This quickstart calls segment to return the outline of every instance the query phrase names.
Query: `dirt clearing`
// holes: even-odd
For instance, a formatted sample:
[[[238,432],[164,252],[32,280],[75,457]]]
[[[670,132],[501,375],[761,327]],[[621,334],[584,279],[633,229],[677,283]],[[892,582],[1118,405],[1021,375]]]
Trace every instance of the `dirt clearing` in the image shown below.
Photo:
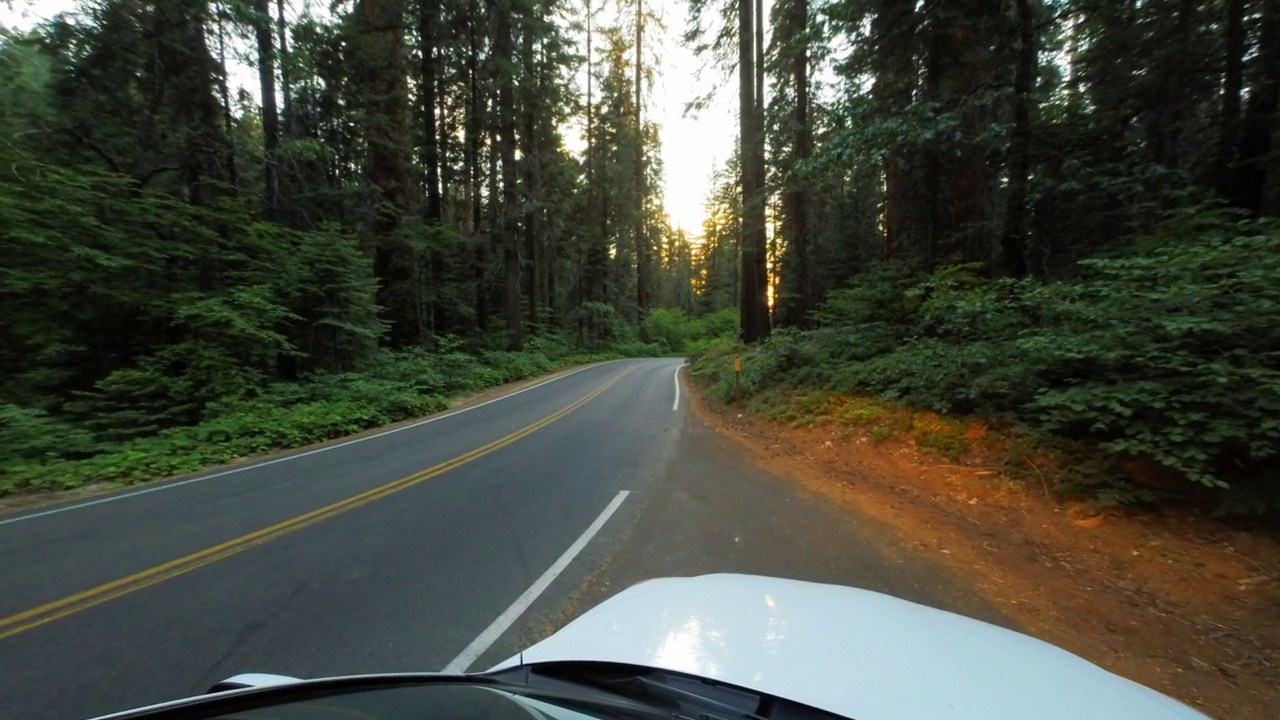
[[[710,425],[739,440],[765,467],[839,503],[888,522],[898,531],[902,547],[946,563],[1030,634],[1070,650],[1114,672],[1178,698],[1219,719],[1280,717],[1280,546],[1274,539],[1237,531],[1205,519],[1167,516],[1128,516],[1080,505],[1065,505],[1024,484],[1002,477],[997,471],[949,464],[920,451],[911,442],[879,441],[843,426],[793,427],[704,400],[692,393],[692,406]]]

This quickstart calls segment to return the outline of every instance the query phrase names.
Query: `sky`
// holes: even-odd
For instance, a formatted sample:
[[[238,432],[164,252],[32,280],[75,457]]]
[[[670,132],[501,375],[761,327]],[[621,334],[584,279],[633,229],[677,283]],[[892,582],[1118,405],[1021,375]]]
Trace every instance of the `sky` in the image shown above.
[[[679,36],[688,25],[687,0],[650,0],[656,15],[663,20],[666,28],[656,49],[661,60],[651,98],[651,117],[662,126],[662,157],[664,169],[664,200],[673,228],[686,230],[693,235],[700,235],[705,214],[703,205],[711,185],[711,176],[717,165],[723,165],[732,152],[737,132],[736,109],[736,84],[731,84],[717,92],[711,105],[692,117],[684,117],[683,108],[696,97],[723,85],[724,76],[710,66],[699,75],[699,70],[710,62],[698,57],[682,43]]]
[[[685,117],[684,107],[696,97],[711,90],[725,79],[709,67],[699,76],[699,70],[708,64],[683,44],[679,36],[688,25],[687,0],[648,0],[649,10],[666,26],[662,32],[646,31],[649,57],[658,59],[657,76],[646,106],[650,119],[661,125],[664,200],[673,228],[683,229],[696,236],[701,233],[704,212],[703,205],[709,190],[713,171],[730,156],[736,136],[736,94],[731,86],[717,93],[712,105],[691,117]],[[75,0],[0,0],[0,23],[10,27],[26,27],[75,6]],[[256,93],[256,74],[246,67],[243,72],[233,72],[233,83],[238,81]],[[598,22],[609,23],[611,12],[601,13]],[[300,0],[291,0],[296,7],[302,7]],[[605,0],[610,10],[615,4]]]

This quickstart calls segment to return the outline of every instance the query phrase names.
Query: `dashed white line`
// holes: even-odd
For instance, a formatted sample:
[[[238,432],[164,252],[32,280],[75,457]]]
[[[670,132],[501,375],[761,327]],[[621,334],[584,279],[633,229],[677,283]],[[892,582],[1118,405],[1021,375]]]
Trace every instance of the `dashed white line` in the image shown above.
[[[441,671],[447,674],[463,673],[516,621],[566,568],[585,547],[623,503],[630,491],[623,490],[619,492],[595,520],[541,576]]]
[[[680,399],[680,381],[679,374],[681,369],[684,365],[682,364],[676,368],[673,376],[675,389],[674,402],[673,400],[672,412],[677,411]]]

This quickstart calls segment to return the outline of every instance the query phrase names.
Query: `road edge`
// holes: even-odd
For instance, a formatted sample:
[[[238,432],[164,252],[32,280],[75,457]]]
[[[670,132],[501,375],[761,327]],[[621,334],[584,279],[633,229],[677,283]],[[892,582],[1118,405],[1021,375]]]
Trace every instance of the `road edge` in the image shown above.
[[[222,473],[229,473],[264,463],[279,462],[291,456],[319,452],[329,448],[397,431],[505,398],[593,367],[631,360],[636,358],[618,358],[567,366],[551,372],[488,388],[475,393],[452,397],[442,410],[318,442],[275,450],[265,453],[236,459],[230,462],[207,466],[193,472],[156,478],[126,485],[110,483],[92,483],[76,488],[61,490],[20,491],[0,498],[0,526],[26,518],[25,513],[35,511],[35,515],[55,511],[52,507],[61,503],[98,502],[106,500],[114,493],[148,492]]]

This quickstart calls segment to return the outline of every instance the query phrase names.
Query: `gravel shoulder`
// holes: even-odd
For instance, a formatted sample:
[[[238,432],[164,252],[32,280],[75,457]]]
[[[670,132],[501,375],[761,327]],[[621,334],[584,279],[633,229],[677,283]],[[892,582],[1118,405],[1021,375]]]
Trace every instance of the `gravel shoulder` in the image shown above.
[[[908,442],[880,441],[848,428],[790,426],[695,397],[695,412],[760,467],[853,517],[878,521],[886,552],[946,567],[952,577],[1020,630],[1066,648],[1114,672],[1171,695],[1223,720],[1280,716],[1280,545],[1271,537],[1232,529],[1207,518],[1171,515],[1128,515],[1060,502],[992,470],[946,464]]]

